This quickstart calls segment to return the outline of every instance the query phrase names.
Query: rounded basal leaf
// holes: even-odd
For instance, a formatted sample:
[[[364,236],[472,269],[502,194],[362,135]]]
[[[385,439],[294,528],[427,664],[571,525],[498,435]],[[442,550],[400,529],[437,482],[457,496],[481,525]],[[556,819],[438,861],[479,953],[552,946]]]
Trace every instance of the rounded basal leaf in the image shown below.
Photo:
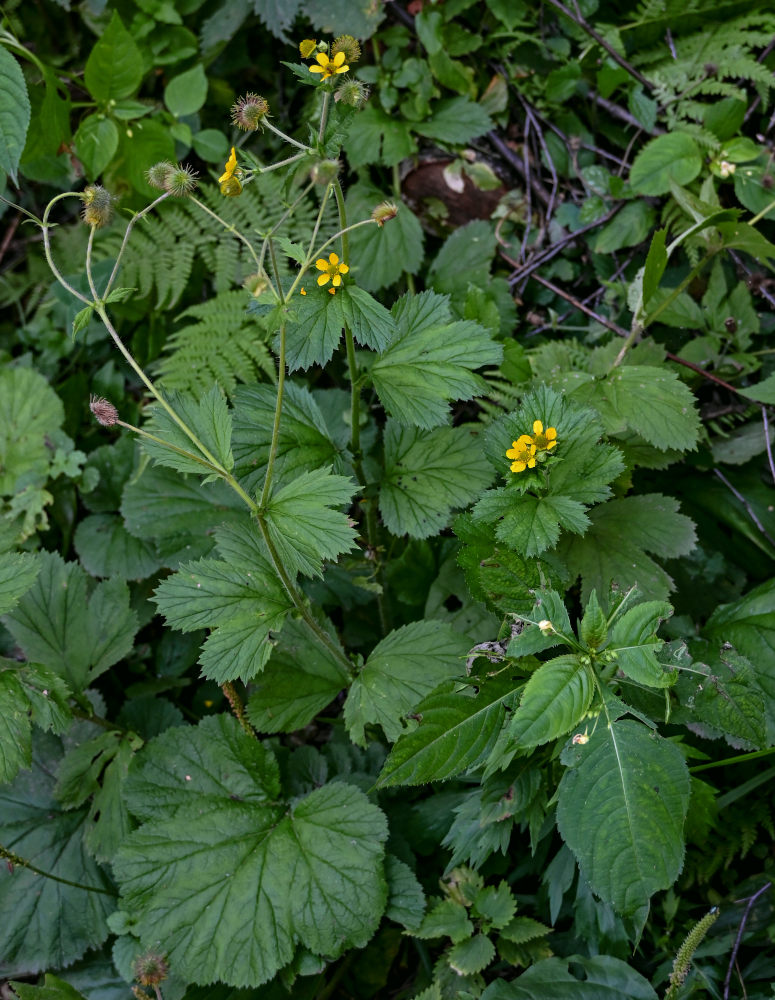
[[[202,985],[219,980],[234,986],[260,986],[291,960],[299,944],[315,954],[335,958],[348,948],[364,946],[375,931],[386,905],[387,889],[383,871],[383,845],[388,832],[384,816],[358,788],[338,782],[329,783],[289,805],[279,799],[274,762],[261,745],[242,732],[231,719],[206,720],[196,729],[173,730],[152,743],[129,801],[146,800],[156,780],[155,816],[127,839],[114,864],[124,903],[144,947],[163,949],[177,975]]]
[[[689,800],[689,775],[683,756],[675,745],[655,735],[634,720],[622,720],[606,726],[601,722],[587,743],[574,748],[576,761],[560,781],[557,820],[561,835],[576,856],[584,876],[595,892],[621,912],[630,914],[647,903],[652,893],[672,885],[682,868],[684,850],[683,827]]]
[[[659,136],[651,141],[643,148],[634,161],[630,174],[630,183],[634,191],[642,195],[659,195],[669,193],[671,181],[681,185],[686,185],[698,175],[702,168],[702,156],[696,142],[687,134],[675,132]]]
[[[116,907],[110,882],[105,872],[87,853],[83,841],[87,809],[64,811],[53,797],[54,776],[63,752],[61,740],[42,734],[36,742],[31,770],[20,772],[13,784],[0,789],[0,842],[40,869],[77,884],[71,885],[49,879],[16,865],[12,870],[0,864],[0,976],[26,975],[49,968],[61,969],[78,959],[89,949],[99,946],[108,936],[107,917]]]

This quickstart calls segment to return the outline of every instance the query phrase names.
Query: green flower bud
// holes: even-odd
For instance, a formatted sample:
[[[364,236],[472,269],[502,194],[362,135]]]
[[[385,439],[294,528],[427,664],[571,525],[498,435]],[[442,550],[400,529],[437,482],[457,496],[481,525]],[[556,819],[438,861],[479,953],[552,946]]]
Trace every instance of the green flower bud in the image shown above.
[[[84,190],[81,196],[83,203],[82,218],[84,223],[94,228],[102,228],[111,221],[113,214],[113,197],[106,189],[99,185],[89,185]]]

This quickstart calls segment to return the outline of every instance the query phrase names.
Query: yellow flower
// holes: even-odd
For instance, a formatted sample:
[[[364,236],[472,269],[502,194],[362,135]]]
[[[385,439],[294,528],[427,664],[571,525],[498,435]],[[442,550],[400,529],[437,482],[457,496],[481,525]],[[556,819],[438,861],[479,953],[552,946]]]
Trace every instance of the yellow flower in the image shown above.
[[[533,424],[533,436],[532,441],[537,451],[549,451],[557,446],[557,432],[555,428],[549,426],[545,432],[541,420],[536,420]]]
[[[299,44],[299,48],[302,58],[309,58],[314,51],[317,45],[316,39],[305,39]]]
[[[222,195],[232,197],[239,195],[242,191],[242,186],[240,178],[243,172],[237,163],[235,148],[232,146],[230,156],[225,165],[225,172],[219,179],[220,188]]]
[[[512,460],[511,471],[517,473],[524,471],[527,467],[533,469],[536,465],[536,447],[531,438],[527,435],[522,435],[518,440],[513,442],[511,448],[506,451],[506,457]]]
[[[330,279],[334,288],[341,286],[341,275],[349,272],[349,266],[344,263],[339,263],[339,258],[335,253],[331,253],[327,261],[323,258],[319,258],[316,262],[317,269],[324,273],[318,276],[317,282],[319,286],[324,286]],[[328,290],[333,293],[333,289]]]
[[[309,67],[310,72],[321,74],[321,79],[325,80],[336,74],[343,74],[349,70],[349,65],[345,65],[345,53],[340,51],[331,59],[324,53],[319,52],[315,57],[318,64]]]

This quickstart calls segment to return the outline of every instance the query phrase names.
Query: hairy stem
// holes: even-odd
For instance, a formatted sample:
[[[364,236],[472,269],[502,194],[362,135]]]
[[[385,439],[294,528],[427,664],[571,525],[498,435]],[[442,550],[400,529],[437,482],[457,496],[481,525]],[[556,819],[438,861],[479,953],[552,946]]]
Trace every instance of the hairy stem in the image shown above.
[[[107,283],[102,297],[106,298],[118,274],[121,261],[131,233],[134,226],[164,200],[170,197],[169,192],[165,192],[146,207],[132,217],[127,225],[120,249],[110,276]]]
[[[10,865],[25,868],[41,876],[60,883],[88,891],[115,897],[118,894],[112,890],[94,886],[90,886],[66,879],[38,868],[29,861],[0,845],[0,857],[6,860]]]

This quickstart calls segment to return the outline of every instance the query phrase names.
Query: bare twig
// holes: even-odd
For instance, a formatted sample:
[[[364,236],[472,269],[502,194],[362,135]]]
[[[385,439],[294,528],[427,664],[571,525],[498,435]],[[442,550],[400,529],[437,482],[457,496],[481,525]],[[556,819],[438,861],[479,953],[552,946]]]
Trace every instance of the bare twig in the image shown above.
[[[763,525],[750,504],[747,500],[731,483],[718,468],[714,468],[714,473],[744,507],[749,516],[757,528],[768,541],[775,546],[775,541]]]
[[[745,927],[754,904],[758,898],[771,888],[772,882],[768,881],[764,886],[751,896],[745,900],[747,904],[741,919],[737,934],[734,942],[732,952],[723,986],[723,1000],[728,1000],[729,995],[732,971],[735,966]],[[743,902],[742,899],[737,902]]]
[[[653,136],[663,134],[664,130],[655,126],[651,129],[646,129],[630,112],[611,101],[604,98],[592,90],[589,95],[591,99],[613,117],[637,129],[644,131]]]
[[[490,143],[524,181],[531,186],[533,192],[542,202],[548,208],[551,203],[551,196],[534,176],[526,174],[524,162],[520,156],[501,138],[496,131],[491,131],[485,135]]]
[[[775,484],[775,463],[774,463],[769,431],[769,425],[766,405],[762,405],[762,415],[764,431],[766,451],[767,453],[770,471]]]
[[[571,11],[559,0],[547,0],[547,2],[579,27],[602,47],[614,61],[642,85],[646,90],[653,91],[654,85],[613,48],[583,17],[580,12],[575,14]]]

